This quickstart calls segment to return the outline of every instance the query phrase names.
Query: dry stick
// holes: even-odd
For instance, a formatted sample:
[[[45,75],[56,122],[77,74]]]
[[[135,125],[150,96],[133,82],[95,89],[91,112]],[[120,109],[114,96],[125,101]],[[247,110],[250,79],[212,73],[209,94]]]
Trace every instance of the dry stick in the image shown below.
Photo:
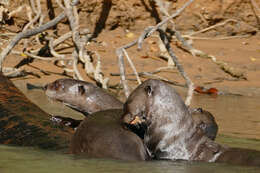
[[[182,35],[183,38],[186,38],[194,40],[226,40],[231,39],[242,38],[246,38],[252,36],[248,34],[249,35],[243,35],[233,36],[219,37],[215,38],[214,36],[214,38],[210,37],[195,37],[186,35]]]
[[[53,41],[53,46],[54,48],[58,46],[58,45],[71,37],[72,37],[72,31],[68,32],[64,34],[58,38]],[[84,31],[80,31],[80,34],[83,35],[90,34],[90,31],[87,29],[82,30]]]
[[[188,87],[188,93],[185,102],[186,105],[190,105],[192,99],[193,93],[193,88],[194,90],[193,83],[185,72],[182,66],[179,62],[171,47],[168,39],[166,34],[161,30],[158,29],[160,33],[161,40],[162,40],[169,54],[176,66],[178,70],[182,76],[185,80]],[[138,48],[141,49],[143,41],[146,37],[154,28],[155,27],[147,27],[141,35],[138,40]]]
[[[26,24],[24,28],[23,27],[23,31],[25,31],[30,27],[34,28],[33,25],[40,17],[42,14],[40,2],[40,0],[37,0],[37,10],[35,9],[35,5],[33,1],[32,6],[33,6],[32,8],[35,13],[36,11],[36,16],[32,19],[29,18],[30,22]],[[28,40],[24,40],[24,48],[25,50],[28,46],[27,47],[28,43]]]
[[[97,57],[97,63],[94,73],[94,78],[97,82],[98,81],[102,84],[102,88],[107,89],[108,89],[108,84],[109,78],[107,78],[103,79],[103,76],[101,72],[101,57],[95,50],[95,54]]]
[[[258,19],[260,22],[260,15],[259,17],[260,13],[260,9],[254,0],[251,0],[251,3],[254,8],[253,8],[255,15]],[[257,13],[258,13],[258,14],[257,15]]]
[[[171,16],[168,14],[168,10],[170,3],[170,2],[158,0],[153,0],[155,1],[157,6],[158,6],[161,13],[162,13],[163,19],[166,19],[164,18]],[[168,53],[160,37],[157,37],[159,40],[158,46],[161,52],[160,55],[161,57],[165,57],[167,59],[168,65],[169,66],[175,66],[174,62],[173,62]],[[161,27],[160,28],[165,31],[166,31],[166,30],[168,26],[168,24],[166,23]],[[172,23],[172,22],[170,19],[169,21]]]
[[[74,52],[74,56],[75,60],[73,64],[74,70],[76,69],[77,70],[76,66],[77,66],[78,59],[85,63],[85,69],[89,77],[92,78],[91,74],[94,73],[94,80],[99,82],[101,83],[103,88],[107,88],[106,84],[107,86],[108,79],[106,79],[104,80],[101,74],[100,65],[100,61],[99,59],[96,68],[96,70],[93,66],[93,64],[90,59],[85,50],[86,37],[80,38],[79,31],[78,32],[79,26],[78,20],[79,22],[77,10],[75,7],[71,7],[73,6],[77,4],[78,4],[79,1],[77,0],[72,1],[74,2],[69,3],[69,0],[64,0],[68,18],[70,22],[70,26],[73,34],[72,37],[77,49]],[[79,77],[80,74],[78,73],[75,74]],[[99,75],[96,74],[99,73]]]
[[[230,22],[234,22],[238,23],[238,21],[234,19],[227,19],[226,21],[216,24],[212,26],[208,27],[196,32],[194,32],[186,36],[192,36],[196,34],[202,33],[215,28],[221,26],[222,26]]]
[[[190,79],[184,70],[182,66],[179,62],[171,47],[168,39],[167,36],[162,30],[158,29],[158,30],[160,33],[161,40],[162,40],[169,54],[176,66],[178,70],[182,76],[185,80],[188,87],[188,93],[185,102],[186,105],[190,105],[192,99],[193,93],[193,89],[194,89],[192,81]],[[154,27],[150,27],[146,28],[142,35],[139,37],[138,42],[138,48],[141,49],[144,38],[146,37],[148,33],[151,33],[151,29],[152,31]]]
[[[77,49],[74,53],[75,57],[74,55],[75,60],[73,64],[74,70],[79,59],[83,62],[85,63],[85,69],[86,71],[86,67],[90,67],[87,70],[87,75],[92,78],[91,74],[93,73],[94,75],[94,80],[99,82],[101,83],[103,88],[107,88],[107,85],[108,79],[103,79],[103,77],[101,74],[100,56],[96,53],[98,58],[98,62],[96,68],[93,67],[93,63],[91,62],[90,58],[87,54],[87,53],[85,49],[85,44],[87,40],[86,37],[80,38],[80,35],[78,29],[79,29],[79,25],[78,20],[79,22],[77,10],[74,6],[75,5],[80,1],[76,0],[72,1],[74,2],[68,3],[71,1],[67,0],[64,0],[68,18],[70,22],[70,26],[72,30],[73,35],[72,37]]]
[[[174,69],[174,68],[170,66],[171,67],[167,66],[165,67],[160,67],[153,71],[147,72],[138,72],[138,75],[141,76],[145,74],[145,73],[152,74],[156,74],[162,72],[164,70],[170,69]],[[111,76],[120,76],[120,73],[110,73]],[[135,74],[133,73],[131,74],[127,74],[125,75],[135,76]]]
[[[2,65],[5,58],[10,52],[12,49],[21,39],[31,37],[29,36],[35,35],[48,29],[54,26],[58,23],[64,18],[65,18],[65,14],[64,12],[52,20],[41,26],[33,29],[21,32],[15,36],[12,40],[8,45],[6,48],[4,48],[0,55],[0,71],[2,71]]]
[[[42,14],[40,17],[38,26],[41,26],[42,25],[44,21],[45,15]],[[41,44],[39,36],[37,36],[36,39],[37,43],[40,45]]]
[[[128,44],[116,49],[116,53],[118,57],[118,61],[120,73],[120,80],[123,86],[124,91],[126,98],[130,95],[130,91],[127,84],[125,73],[124,61],[123,54],[123,50],[131,47],[137,43],[137,40],[134,41]]]
[[[24,54],[32,58],[46,61],[57,61],[58,60],[69,61],[73,60],[73,58],[59,57],[48,57],[50,58],[38,56],[28,52],[23,52]]]
[[[24,71],[19,70],[21,69],[6,67],[8,68],[3,68],[3,74],[7,77],[14,77],[23,76],[25,74]]]
[[[143,76],[153,77],[161,80],[173,85],[181,87],[187,87],[187,86],[180,84],[176,82],[172,81],[160,76],[153,74],[152,74],[148,72],[143,72],[142,75]]]
[[[86,38],[88,37],[82,37],[81,39],[78,29],[79,29],[78,16],[77,10],[75,7],[71,7],[75,5],[80,1],[76,0],[75,0],[70,3],[70,1],[68,0],[64,0],[65,8],[64,9],[69,20],[71,29],[72,29],[72,35],[73,41],[76,47],[76,51],[74,51],[74,55],[73,53],[75,59],[73,63],[73,66],[77,76],[78,78],[80,75],[77,71],[77,63],[79,59],[84,63],[85,63],[85,70],[88,76],[96,81],[101,83],[103,88],[107,88],[107,84],[108,80],[107,78],[103,79],[103,77],[101,74],[100,56],[98,55],[97,54],[98,59],[96,68],[94,68],[93,63],[92,63],[90,58],[85,49],[85,44],[88,39]],[[56,1],[58,2],[60,6],[62,6],[60,2]]]
[[[174,69],[174,68],[170,66],[165,66],[167,67],[162,67],[158,68],[154,71],[148,72],[138,72],[138,75],[141,77],[149,76],[150,77],[156,78],[171,84],[176,86],[185,87],[185,85],[180,84],[174,81],[172,81],[157,75],[155,74],[162,72],[162,70],[173,69]],[[112,73],[109,75],[114,76],[120,76],[120,73]],[[137,74],[126,74],[130,76],[134,76]]]
[[[194,88],[193,83],[188,76],[184,70],[182,66],[179,62],[170,45],[170,43],[168,39],[166,34],[163,32],[161,32],[160,35],[161,39],[165,45],[166,48],[169,54],[176,66],[178,70],[182,76],[185,80],[188,87],[188,94],[185,101],[185,104],[189,106],[191,103]]]
[[[34,0],[30,0],[30,4],[33,12],[37,14],[38,10],[37,12],[38,8],[36,11]],[[37,3],[37,7],[38,5],[38,3],[40,1],[36,0],[39,1]]]
[[[127,83],[125,73],[124,62],[123,53],[122,49],[123,50],[122,46],[121,48],[116,49],[116,53],[118,57],[118,61],[120,74],[120,80],[123,86],[124,91],[126,98],[130,95],[130,93]]]
[[[75,45],[75,49],[73,52],[74,61],[73,62],[73,68],[76,76],[75,77],[80,80],[83,80],[83,78],[78,70],[77,66],[78,62],[79,55],[82,50],[84,46],[80,42],[80,37],[78,29],[79,29],[79,25],[77,16],[75,16],[74,9],[75,7],[70,4],[70,0],[64,0],[64,4],[65,6],[64,10],[69,21],[70,27],[72,31],[72,38]],[[61,4],[60,5],[62,8]]]
[[[218,61],[216,57],[212,55],[208,55],[208,54],[200,50],[196,49],[191,46],[183,45],[185,46],[181,48],[183,48],[189,52],[194,56],[202,57],[204,58],[208,58],[212,60],[213,62],[219,66],[221,70],[222,70],[226,73],[232,76],[233,77],[247,80],[247,79],[244,73],[242,72],[237,71],[233,69],[234,68],[228,66],[227,63],[226,63],[222,61]],[[189,35],[185,35],[181,37],[184,37],[191,38],[190,36],[197,34],[202,33],[217,27],[224,25],[229,22],[238,22],[238,21],[233,19],[229,19],[223,22],[209,27],[201,30],[197,32],[192,33]],[[182,43],[184,43],[183,41]]]
[[[123,56],[123,49],[126,49],[131,47],[137,43],[138,41],[143,40],[147,37],[148,37],[155,31],[172,18],[176,17],[177,16],[189,5],[193,2],[193,0],[189,0],[188,2],[184,4],[182,8],[178,9],[175,13],[170,16],[166,18],[155,26],[146,28],[142,35],[136,40],[126,45],[121,47],[116,50],[116,53],[118,57],[119,62],[120,76],[123,87],[124,88],[125,96],[128,97],[130,93],[127,83],[125,73],[124,63]],[[143,42],[138,42],[140,43],[138,46],[139,50],[141,47],[141,43]],[[190,91],[190,88],[194,88],[193,87],[192,85],[188,87]],[[186,81],[188,85],[190,83]],[[145,32],[148,31],[150,32]],[[188,93],[190,93],[189,91]]]
[[[175,37],[181,42],[184,47],[181,48],[183,48],[189,52],[194,56],[208,57],[209,58],[215,63],[225,72],[231,75],[231,76],[241,78],[246,79],[246,78],[243,73],[239,73],[234,71],[233,68],[227,66],[227,64],[223,62],[217,60],[214,56],[210,55],[208,55],[205,53],[201,51],[194,48],[189,44],[187,42],[183,37],[187,37],[187,38],[191,39],[192,35],[202,33],[215,28],[226,24],[229,22],[236,22],[238,23],[239,21],[233,19],[229,19],[225,21],[201,30],[193,33],[188,36],[183,36],[176,30],[174,26],[175,26],[174,22],[170,20],[170,21],[173,25],[173,28],[175,32]],[[157,4],[160,8],[161,12],[162,12],[167,16],[169,16],[168,12],[166,10],[163,6],[162,2],[159,0],[155,0]],[[222,38],[225,39],[225,37]],[[240,35],[239,37],[241,37]]]
[[[185,3],[182,7],[175,12],[175,13],[168,17],[163,20],[155,26],[154,26],[152,30],[148,33],[147,34],[146,36],[148,37],[154,32],[160,28],[160,27],[171,19],[176,17],[188,6],[193,2],[193,0],[189,0],[189,1]]]
[[[122,50],[126,57],[135,75],[137,79],[139,85],[142,83],[140,79],[136,69],[133,63],[125,49],[122,49]]]
[[[17,13],[18,13],[24,9],[22,8],[26,8],[24,7],[28,8],[30,6],[26,5],[23,5],[14,10],[9,13],[8,14],[8,19],[9,19]]]
[[[47,57],[42,57],[31,53],[26,51],[22,52],[18,51],[12,51],[13,54],[21,55],[24,56],[25,55],[32,58],[46,61],[55,61],[59,60],[70,61],[74,59],[70,58],[63,58]]]
[[[182,84],[177,83],[179,82],[172,81],[160,76],[147,72],[139,72],[138,74],[142,77],[146,78],[144,77],[148,76],[146,77],[151,77],[157,79],[159,79],[170,84],[181,87],[186,87],[187,89],[187,86]],[[116,76],[120,76],[120,74],[112,74],[113,77],[113,75]],[[137,81],[136,79],[129,79],[127,80],[132,80]],[[136,75],[134,74],[129,74],[132,75]]]
[[[240,23],[238,22],[240,22],[245,24],[251,27],[252,27],[252,26],[244,22],[233,19],[228,19],[223,22],[219,23],[218,23],[209,27],[203,29],[199,31],[191,33],[191,34],[186,35],[182,35],[183,37],[188,38],[192,38],[191,36],[201,33],[203,33],[207,31],[211,30],[217,27],[219,27],[225,25],[230,22]],[[235,37],[235,36],[231,36],[233,37],[229,37],[231,38]],[[243,37],[241,36],[236,36],[238,37]],[[254,29],[258,30],[255,28],[254,28]],[[216,39],[218,39],[217,37]]]
[[[191,48],[192,50],[192,47],[182,36],[178,30],[176,30],[175,25],[175,24],[172,19],[170,20],[169,20],[172,25],[173,25],[172,28],[174,30],[174,34],[177,39],[181,42],[183,46],[190,50]],[[160,10],[165,16],[170,17],[170,16],[167,10],[163,5],[164,4],[160,1],[162,0],[155,0],[156,4],[161,8],[159,8]],[[195,56],[194,54],[191,55]]]
[[[59,45],[63,42],[70,38],[71,36],[72,38],[72,32],[70,31],[66,33],[59,37],[53,41],[53,48],[57,47]],[[82,30],[84,31],[80,31],[80,34],[83,35],[90,34],[89,30],[87,29]],[[32,53],[38,53],[41,48],[33,50],[29,51]],[[66,58],[64,59],[54,59],[57,60],[66,60]],[[11,33],[10,33],[10,35],[16,35]],[[34,56],[38,57],[35,55],[34,55]],[[71,60],[73,59],[68,59]]]
[[[91,55],[89,55],[85,52],[85,48],[84,46],[80,52],[79,51],[79,56],[80,60],[84,63],[85,68],[84,68],[86,73],[88,76],[89,77],[94,80],[95,80],[95,74],[94,77],[90,74],[97,72],[95,71],[99,70],[101,69],[95,69],[91,59],[90,56]],[[81,41],[85,43],[86,43],[89,38],[85,35],[86,36],[81,37]],[[98,57],[99,59],[99,56],[97,56]],[[97,53],[95,54],[97,55]],[[96,80],[97,82],[97,79]]]
[[[65,59],[65,55],[62,55],[58,53],[54,50],[53,44],[54,40],[52,37],[46,37],[47,40],[49,40],[49,45],[50,51],[53,56],[61,59]]]

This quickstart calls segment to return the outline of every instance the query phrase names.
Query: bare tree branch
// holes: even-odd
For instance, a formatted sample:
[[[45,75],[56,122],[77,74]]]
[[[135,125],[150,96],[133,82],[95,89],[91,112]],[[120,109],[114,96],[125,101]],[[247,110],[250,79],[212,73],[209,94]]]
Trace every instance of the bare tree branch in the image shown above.
[[[54,26],[58,23],[64,18],[65,18],[65,14],[64,12],[52,20],[41,26],[33,29],[21,32],[14,37],[11,41],[6,48],[4,48],[0,55],[0,71],[2,71],[2,65],[5,58],[10,52],[12,49],[21,39],[28,38],[31,36],[35,35],[50,28]]]
[[[120,75],[123,86],[125,92],[125,96],[128,97],[130,92],[129,91],[125,75],[125,71],[123,57],[123,53],[127,48],[131,47],[136,44],[138,44],[138,49],[141,49],[142,47],[143,40],[151,35],[153,32],[158,30],[160,33],[161,39],[165,45],[166,48],[173,61],[176,64],[177,68],[182,76],[186,81],[186,83],[188,87],[188,94],[185,103],[189,106],[192,99],[193,91],[193,84],[192,82],[185,72],[182,66],[179,62],[172,49],[170,46],[168,39],[166,38],[166,34],[163,33],[165,32],[160,32],[160,27],[170,20],[171,19],[179,15],[187,6],[193,2],[193,0],[190,0],[184,4],[182,8],[178,9],[175,13],[170,16],[166,18],[155,26],[151,27],[147,27],[137,40],[134,41],[128,44],[117,49],[116,52],[119,61]]]
[[[124,53],[132,69],[133,70],[138,82],[138,84],[141,84],[141,81],[139,77],[135,67],[133,63],[125,49],[123,49],[123,53]]]

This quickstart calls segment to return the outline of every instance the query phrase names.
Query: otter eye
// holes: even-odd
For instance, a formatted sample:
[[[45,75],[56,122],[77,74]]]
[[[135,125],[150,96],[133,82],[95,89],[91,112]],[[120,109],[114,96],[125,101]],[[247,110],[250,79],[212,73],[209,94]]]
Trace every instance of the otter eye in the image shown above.
[[[144,111],[141,111],[140,116],[140,118],[143,118],[141,119],[146,120],[146,118],[147,120],[146,115]]]
[[[207,126],[206,124],[202,122],[202,123],[199,124],[199,127],[203,130],[204,130],[208,127]]]
[[[149,97],[150,95],[151,97],[153,90],[152,92],[152,87],[148,85],[148,87],[147,85],[144,89]]]
[[[57,81],[55,81],[54,84],[54,88],[57,89],[60,87],[60,83]]]
[[[80,85],[79,87],[78,85],[78,90],[81,95],[83,95],[85,93],[85,89],[84,86]]]

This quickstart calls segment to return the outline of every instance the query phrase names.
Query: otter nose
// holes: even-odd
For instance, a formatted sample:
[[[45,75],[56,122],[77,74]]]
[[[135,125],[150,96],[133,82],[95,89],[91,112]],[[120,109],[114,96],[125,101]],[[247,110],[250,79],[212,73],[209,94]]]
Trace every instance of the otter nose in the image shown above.
[[[48,87],[48,84],[46,84],[43,88],[44,91],[46,91]]]
[[[131,115],[131,114],[128,113],[122,116],[122,121],[125,123],[129,124],[133,119]]]

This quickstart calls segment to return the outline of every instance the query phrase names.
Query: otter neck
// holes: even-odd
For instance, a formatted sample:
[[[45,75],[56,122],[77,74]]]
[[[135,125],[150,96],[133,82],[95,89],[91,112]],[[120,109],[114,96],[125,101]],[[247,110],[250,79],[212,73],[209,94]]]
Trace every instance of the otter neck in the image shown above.
[[[202,160],[207,161],[214,162],[223,151],[222,147],[206,137],[203,133],[201,129],[196,127],[191,116],[189,112],[184,112],[178,120],[174,119],[175,116],[171,114],[163,114],[159,120],[159,116],[154,115],[153,117],[158,117],[157,119],[152,120],[150,125],[147,128],[147,130],[144,136],[144,141],[147,147],[154,157],[158,159],[162,159],[179,160],[177,159],[186,160]]]
[[[145,138],[144,140],[148,148],[157,158],[164,159],[169,159],[173,160],[180,159],[188,160],[192,158],[192,153],[189,140],[196,132],[196,128],[190,115],[187,108],[185,107],[179,110],[169,111],[165,111],[163,115],[161,112],[151,111],[153,119],[147,129],[147,133],[145,134]]]

